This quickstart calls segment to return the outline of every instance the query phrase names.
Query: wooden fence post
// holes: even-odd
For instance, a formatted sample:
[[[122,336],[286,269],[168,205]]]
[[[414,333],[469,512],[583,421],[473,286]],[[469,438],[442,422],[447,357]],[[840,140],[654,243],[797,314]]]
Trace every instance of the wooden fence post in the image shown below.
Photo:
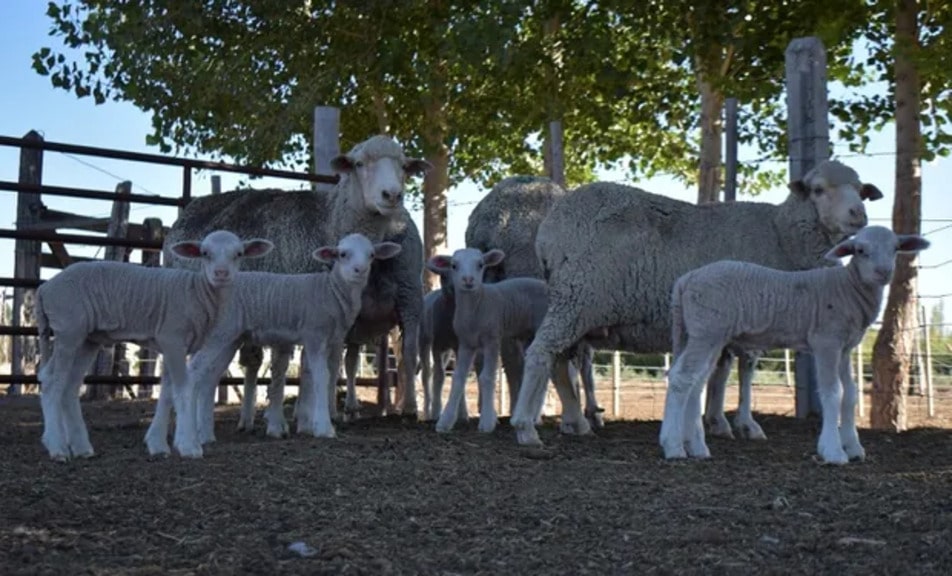
[[[613,417],[617,419],[621,416],[620,386],[621,384],[621,360],[619,350],[612,351],[612,383],[613,405]]]
[[[115,191],[117,198],[113,202],[110,220],[107,230],[107,237],[114,238],[126,238],[128,232],[130,204],[119,197],[131,194],[131,181],[123,181],[118,184]],[[114,346],[107,346],[100,350],[95,363],[94,374],[99,375],[119,375],[123,370],[126,348],[125,343],[120,343]],[[117,398],[122,396],[122,389],[120,385],[109,386],[108,393],[103,385],[91,385],[87,391],[86,399]],[[122,246],[106,246],[104,252],[104,260],[121,262],[128,261],[128,249]]]
[[[822,43],[818,37],[795,38],[788,46],[785,55],[788,118],[789,176],[791,181],[799,179],[820,162],[829,158],[830,152],[826,74],[826,53]],[[802,418],[819,413],[819,402],[814,361],[812,355],[797,351],[795,358],[796,390],[796,418]]]
[[[930,331],[925,306],[920,306],[923,338],[924,357],[923,375],[925,382],[925,392],[927,400],[927,406],[929,419],[935,416],[934,394],[933,371],[932,354],[930,338]]]
[[[137,354],[139,376],[154,376],[156,368],[157,352],[141,345]],[[155,218],[145,218],[143,222],[144,235],[146,240],[161,242],[164,236],[163,225],[161,219]],[[141,264],[149,267],[161,267],[161,251],[155,251],[143,250],[141,256]],[[152,397],[152,385],[139,384],[137,397],[141,399],[148,399]]]
[[[738,163],[738,137],[739,133],[738,122],[738,98],[727,98],[725,102],[725,124],[724,128],[725,142],[725,167],[724,202],[736,201]]]
[[[40,279],[41,245],[39,241],[17,239],[15,245],[14,274],[16,278],[36,280]],[[30,228],[41,219],[43,207],[40,193],[19,191],[17,195],[16,229]],[[42,184],[43,158],[43,150],[39,148],[20,148],[19,184],[38,186]],[[11,336],[11,375],[16,376],[24,374],[24,362],[27,348],[25,336]],[[14,288],[11,322],[14,327],[23,326],[22,320],[24,305],[34,289]],[[38,142],[42,142],[44,138],[32,130],[25,135],[24,139]],[[8,389],[8,394],[17,396],[20,392],[20,385],[12,384]]]
[[[550,135],[551,173],[549,176],[551,180],[564,187],[566,182],[565,177],[563,139],[563,129],[561,121],[556,120],[549,123],[549,129]]]

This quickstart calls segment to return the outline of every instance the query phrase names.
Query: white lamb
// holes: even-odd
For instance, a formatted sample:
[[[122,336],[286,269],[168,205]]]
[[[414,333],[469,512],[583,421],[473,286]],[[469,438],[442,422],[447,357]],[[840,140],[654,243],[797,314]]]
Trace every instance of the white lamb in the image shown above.
[[[200,457],[202,451],[196,432],[194,413],[190,413],[194,388],[186,373],[186,355],[199,347],[227,298],[228,288],[239,274],[238,260],[266,255],[272,248],[270,241],[258,239],[242,242],[234,233],[220,230],[209,233],[202,241],[181,241],[172,246],[172,252],[179,257],[201,260],[203,273],[147,267],[110,261],[82,262],[70,265],[37,289],[36,307],[42,365],[38,375],[42,385],[41,402],[44,419],[43,442],[53,460],[65,461],[71,457],[91,457],[94,453],[82,415],[78,392],[84,376],[101,345],[129,341],[156,348],[165,355],[164,388],[173,387],[176,412],[180,422],[175,435],[175,447],[183,457]],[[51,347],[50,335],[56,336]]]
[[[216,384],[240,345],[249,342],[258,346],[284,346],[303,345],[305,361],[314,393],[310,399],[313,418],[310,429],[302,430],[317,437],[335,437],[329,404],[336,387],[331,385],[330,360],[342,354],[345,336],[361,310],[361,295],[368,281],[373,261],[390,259],[400,253],[402,246],[393,242],[372,243],[365,235],[355,233],[343,237],[336,246],[324,246],[313,251],[312,257],[333,266],[330,271],[305,274],[281,274],[265,272],[244,272],[236,279],[229,302],[201,350],[193,356],[189,369],[197,385],[199,432],[203,440],[212,438],[213,414],[213,397]]]
[[[493,432],[497,423],[494,398],[495,382],[502,338],[511,338],[529,344],[544,317],[548,304],[546,283],[540,280],[526,277],[506,279],[496,283],[483,283],[484,269],[500,264],[506,256],[502,250],[494,249],[484,253],[477,249],[458,249],[452,256],[438,255],[429,259],[426,266],[436,274],[451,274],[456,307],[453,319],[453,328],[458,340],[455,369],[446,408],[440,416],[436,426],[437,432],[449,432],[456,423],[458,408],[464,393],[466,379],[477,353],[482,352],[483,362],[478,378],[480,393],[480,415],[478,427],[480,432]],[[555,381],[560,388],[572,386],[565,378]]]
[[[801,271],[782,271],[746,262],[723,260],[703,266],[680,276],[672,290],[672,337],[675,360],[669,375],[664,415],[659,439],[666,458],[710,457],[701,416],[700,396],[704,382],[725,346],[739,351],[790,348],[813,353],[815,359],[822,412],[822,428],[816,448],[824,462],[840,464],[866,457],[855,427],[856,386],[851,375],[849,355],[880,311],[884,288],[892,279],[896,253],[914,253],[927,248],[930,242],[917,235],[896,235],[886,227],[867,226],[832,248],[825,257],[834,260],[852,255],[849,265]]]

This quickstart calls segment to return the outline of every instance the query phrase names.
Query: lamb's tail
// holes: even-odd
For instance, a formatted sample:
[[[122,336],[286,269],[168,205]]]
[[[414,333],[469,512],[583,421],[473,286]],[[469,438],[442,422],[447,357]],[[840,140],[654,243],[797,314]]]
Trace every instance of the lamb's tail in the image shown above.
[[[684,284],[678,280],[672,289],[671,300],[672,334],[672,363],[677,358],[687,345],[688,336],[685,323],[682,305],[684,292]]]
[[[51,337],[52,333],[49,323],[49,319],[44,306],[41,291],[37,290],[35,297],[36,322],[38,333],[38,344],[40,357],[37,377],[41,384],[49,378],[52,368],[52,346]]]

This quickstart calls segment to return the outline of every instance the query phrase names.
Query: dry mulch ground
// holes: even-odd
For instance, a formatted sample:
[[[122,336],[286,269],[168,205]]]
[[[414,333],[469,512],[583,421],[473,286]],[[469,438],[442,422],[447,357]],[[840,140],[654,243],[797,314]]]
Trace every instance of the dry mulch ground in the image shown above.
[[[449,436],[436,435],[431,424],[381,419],[339,426],[336,441],[297,437],[281,441],[235,432],[236,408],[223,409],[218,413],[217,441],[200,461],[147,458],[142,440],[153,410],[153,401],[100,402],[84,405],[97,457],[65,464],[50,463],[40,443],[41,415],[35,397],[0,400],[0,573],[5,574],[721,574],[952,574],[952,434],[946,429],[918,429],[899,435],[860,430],[869,460],[843,467],[820,466],[814,459],[816,422],[760,414],[768,442],[711,440],[711,461],[664,462],[657,447],[658,421],[617,421],[590,438],[562,437],[552,423],[543,428],[544,450],[520,448],[505,420],[494,435],[480,435],[473,424]],[[309,547],[305,557],[288,548],[299,541]]]

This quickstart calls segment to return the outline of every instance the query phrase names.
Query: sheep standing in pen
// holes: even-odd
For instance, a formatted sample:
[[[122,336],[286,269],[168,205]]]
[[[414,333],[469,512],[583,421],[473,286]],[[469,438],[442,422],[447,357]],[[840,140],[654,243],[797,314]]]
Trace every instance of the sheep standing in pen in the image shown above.
[[[482,353],[482,366],[478,376],[480,394],[479,421],[478,428],[480,432],[493,432],[497,423],[494,399],[495,381],[502,338],[510,338],[525,342],[531,340],[543,318],[547,307],[546,286],[543,281],[532,278],[513,278],[490,284],[483,284],[483,270],[499,264],[506,255],[500,250],[494,249],[484,253],[476,249],[458,249],[452,256],[438,255],[429,259],[426,266],[436,274],[451,274],[455,296],[455,311],[453,319],[453,328],[458,340],[456,363],[446,410],[442,412],[436,426],[437,432],[450,432],[457,421],[457,411],[465,390],[465,383],[478,351]],[[569,380],[558,380],[555,385],[564,393],[564,387],[571,387]]]
[[[313,258],[331,266],[331,271],[292,275],[263,272],[243,272],[234,283],[231,296],[202,348],[193,356],[189,370],[199,390],[198,421],[201,428],[212,425],[212,391],[242,342],[251,342],[257,345],[285,346],[302,345],[310,379],[311,397],[300,402],[310,401],[311,428],[304,431],[316,437],[335,437],[329,406],[334,395],[332,359],[339,359],[343,350],[345,336],[359,314],[362,296],[371,272],[372,262],[394,258],[401,250],[400,245],[392,242],[373,243],[363,234],[348,234],[334,246],[324,246],[313,251]]]
[[[915,253],[927,248],[930,243],[918,235],[897,235],[886,227],[872,226],[860,230],[853,238],[841,241],[826,256],[834,261],[851,255],[849,265],[802,271],[783,271],[746,262],[726,260],[715,262],[686,273],[674,283],[671,298],[674,362],[669,374],[664,416],[659,439],[666,458],[710,458],[701,417],[700,395],[710,369],[724,348],[757,350],[784,347],[813,353],[822,410],[822,427],[817,446],[818,455],[827,463],[841,464],[866,457],[859,440],[855,423],[856,385],[851,376],[850,354],[880,311],[884,289],[892,279],[896,253]]]
[[[875,186],[861,183],[855,171],[837,161],[825,161],[791,184],[789,196],[779,205],[755,202],[737,202],[696,205],[614,183],[595,183],[582,186],[558,200],[538,229],[536,248],[549,286],[549,310],[525,357],[525,374],[512,421],[521,444],[540,444],[533,424],[544,400],[546,381],[556,357],[593,331],[602,330],[608,334],[606,347],[638,353],[657,353],[670,351],[670,291],[676,279],[688,271],[716,260],[729,259],[751,262],[782,270],[805,270],[822,265],[823,255],[838,242],[867,224],[863,200],[883,197]],[[571,397],[562,399],[564,418],[577,419],[579,408]]]
[[[81,262],[70,265],[39,287],[36,293],[37,324],[42,362],[38,377],[41,383],[41,405],[44,418],[43,442],[53,460],[66,460],[70,457],[90,457],[94,453],[83,418],[79,398],[79,388],[100,347],[122,341],[129,341],[155,348],[164,354],[163,388],[173,395],[179,422],[175,435],[175,448],[184,457],[200,457],[203,451],[196,435],[193,382],[186,375],[186,356],[199,347],[229,297],[230,287],[238,276],[238,260],[263,256],[272,249],[270,241],[256,239],[243,242],[231,232],[213,231],[201,241],[180,241],[168,247],[175,256],[199,261],[203,273],[147,267],[111,261]]]
[[[512,176],[499,181],[474,208],[469,217],[465,235],[466,246],[486,252],[497,247],[506,254],[504,262],[485,271],[484,282],[496,282],[505,278],[526,277],[543,279],[543,271],[535,251],[535,241],[538,228],[556,200],[567,194],[565,188],[548,178],[532,176]],[[585,414],[594,428],[603,428],[603,409],[599,407],[595,397],[593,363],[594,349],[584,341],[579,344],[576,356],[586,396]],[[518,342],[504,338],[501,349],[501,358],[510,393],[510,409],[514,408],[523,374],[524,351]]]
[[[422,174],[432,166],[424,160],[406,157],[402,147],[389,137],[378,135],[357,144],[347,153],[333,158],[331,165],[341,178],[332,191],[241,190],[197,198],[187,205],[167,235],[166,248],[181,238],[199,235],[210,229],[228,229],[240,234],[271,238],[277,248],[271,256],[250,263],[249,270],[289,274],[313,272],[324,269],[324,265],[310,257],[313,247],[331,244],[348,233],[359,232],[375,243],[385,239],[401,243],[403,249],[397,258],[374,264],[361,312],[354,326],[356,332],[366,322],[376,322],[381,315],[389,322],[398,319],[403,332],[413,336],[403,338],[404,356],[415,359],[422,306],[422,245],[419,234],[404,205],[406,177]],[[288,431],[283,405],[285,377],[293,347],[272,347],[272,381],[269,390],[269,404],[265,413],[268,436],[284,437]],[[253,430],[257,377],[263,359],[260,346],[248,344],[241,348],[239,358],[245,373],[243,402],[238,427],[242,430]],[[308,409],[298,411],[299,429],[311,429]],[[403,408],[405,413],[415,413],[415,394],[409,394]],[[340,360],[332,360],[332,371],[339,369]],[[307,386],[301,386],[300,395],[307,395]]]
[[[424,393],[424,413],[426,419],[438,419],[442,412],[442,392],[449,353],[457,350],[458,342],[453,327],[453,320],[455,313],[455,298],[452,281],[448,274],[440,274],[441,289],[428,292],[424,298],[424,307],[419,340],[421,380]],[[464,396],[460,401],[458,419],[468,420],[468,411]]]

